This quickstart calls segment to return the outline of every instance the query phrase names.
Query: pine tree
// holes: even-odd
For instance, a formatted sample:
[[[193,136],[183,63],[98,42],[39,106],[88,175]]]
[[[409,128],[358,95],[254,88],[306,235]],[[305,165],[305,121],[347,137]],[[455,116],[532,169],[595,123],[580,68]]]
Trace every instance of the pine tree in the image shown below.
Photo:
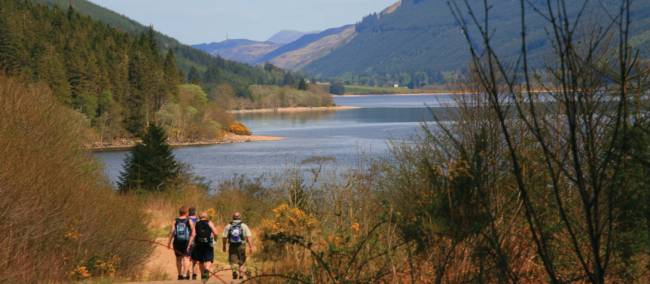
[[[137,144],[134,149],[130,152],[125,161],[124,170],[121,174],[120,180],[118,184],[121,192],[126,192],[138,190],[158,192],[168,190],[181,174],[181,166],[175,159],[172,152],[172,148],[166,142],[167,138],[164,129],[156,125],[152,124],[148,128],[142,142]]]
[[[298,87],[299,90],[307,90],[308,88],[308,86],[306,81],[303,77],[299,82]]]
[[[193,66],[190,70],[188,74],[187,82],[193,84],[200,84],[201,81],[200,76],[201,76],[198,70]]]

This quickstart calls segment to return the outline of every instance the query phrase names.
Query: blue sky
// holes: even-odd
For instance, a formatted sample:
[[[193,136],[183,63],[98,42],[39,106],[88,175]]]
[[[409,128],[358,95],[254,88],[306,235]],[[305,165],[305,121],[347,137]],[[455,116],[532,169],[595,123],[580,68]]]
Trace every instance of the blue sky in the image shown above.
[[[177,39],[186,44],[193,44],[223,40],[227,38],[246,38],[256,40],[265,40],[278,31],[287,29],[305,31],[315,31],[358,22],[364,15],[381,11],[398,0],[89,0],[95,3],[125,15],[145,25],[152,25],[158,30]]]

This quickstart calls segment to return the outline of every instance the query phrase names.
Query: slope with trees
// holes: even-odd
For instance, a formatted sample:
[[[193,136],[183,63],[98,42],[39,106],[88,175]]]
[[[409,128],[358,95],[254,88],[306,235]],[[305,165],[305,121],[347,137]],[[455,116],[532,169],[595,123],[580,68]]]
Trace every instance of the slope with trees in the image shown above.
[[[230,84],[234,89],[238,97],[248,97],[250,93],[247,87],[253,84],[280,84],[286,72],[277,68],[271,69],[260,66],[256,67],[212,56],[202,51],[181,43],[170,37],[154,31],[153,34],[161,53],[165,53],[169,50],[173,51],[176,56],[178,68],[185,74],[189,74],[193,70],[199,76],[201,85],[209,91],[214,87],[225,83]],[[117,13],[85,0],[78,0],[71,2],[67,0],[30,0],[36,3],[45,4],[66,11],[72,2],[75,10],[105,24],[130,34],[139,34],[145,32],[150,28]]]
[[[356,35],[353,40],[303,68],[306,73],[327,78],[336,77],[354,83],[369,85],[390,85],[397,83],[405,86],[411,84],[416,87],[436,82],[454,81],[459,73],[466,72],[469,58],[466,52],[462,35],[446,1],[430,0],[403,0],[398,7],[393,7],[392,13],[371,14],[356,25]],[[501,56],[511,59],[518,57],[519,43],[517,28],[520,22],[518,1],[500,1],[492,3],[493,27],[499,27],[492,36]],[[647,31],[650,26],[650,1],[633,1],[631,15],[634,20],[631,30],[631,42],[642,52],[647,53],[650,48],[650,38]],[[546,39],[545,23],[530,16],[529,31],[529,53],[532,64],[538,64],[548,59],[550,44]],[[586,21],[596,22],[601,18],[607,18],[606,12],[592,9]],[[567,1],[566,6],[568,13],[575,17],[582,1]],[[483,1],[467,1],[470,6],[480,6]],[[531,16],[537,13],[528,7],[526,13]],[[546,1],[535,0],[530,3],[545,3]],[[603,1],[610,4],[618,1]]]

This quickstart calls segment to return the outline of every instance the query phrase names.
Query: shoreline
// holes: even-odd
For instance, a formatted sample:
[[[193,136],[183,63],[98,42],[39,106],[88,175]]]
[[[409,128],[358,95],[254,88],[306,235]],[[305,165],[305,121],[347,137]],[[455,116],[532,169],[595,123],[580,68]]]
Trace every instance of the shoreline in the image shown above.
[[[452,91],[447,91],[445,92],[441,92],[419,93],[404,93],[382,94],[357,94],[349,93],[351,94],[338,95],[341,97],[354,97],[375,96],[427,96],[450,95],[471,95],[476,93],[470,92],[456,91],[450,92]]]
[[[189,142],[180,142],[168,143],[173,148],[196,147],[228,144],[258,142],[262,142],[279,141],[284,139],[283,137],[275,136],[253,135],[238,135],[230,133],[227,133],[221,140],[213,140]],[[124,151],[131,150],[136,144],[137,140],[129,140],[120,144],[109,144],[97,146],[93,145],[87,145],[85,148],[91,152],[103,152]]]
[[[273,108],[251,109],[233,110],[229,110],[226,112],[233,114],[263,113],[286,113],[305,112],[328,111],[340,111],[353,109],[357,109],[360,107],[346,106],[328,106],[326,107],[291,107]]]

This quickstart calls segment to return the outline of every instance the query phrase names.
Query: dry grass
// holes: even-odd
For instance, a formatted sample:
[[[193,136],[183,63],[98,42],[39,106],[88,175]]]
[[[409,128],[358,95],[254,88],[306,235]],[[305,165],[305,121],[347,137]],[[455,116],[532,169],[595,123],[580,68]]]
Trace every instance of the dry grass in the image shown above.
[[[139,243],[125,241],[126,238],[146,237],[146,217],[139,209],[139,202],[131,197],[119,196],[112,191],[103,177],[101,169],[83,148],[83,139],[86,135],[87,124],[79,114],[59,105],[46,88],[27,86],[15,80],[0,75],[0,160],[0,226],[6,230],[0,239],[0,282],[28,283],[38,281],[52,282],[93,277],[129,277],[135,274],[150,251],[150,247]]]

